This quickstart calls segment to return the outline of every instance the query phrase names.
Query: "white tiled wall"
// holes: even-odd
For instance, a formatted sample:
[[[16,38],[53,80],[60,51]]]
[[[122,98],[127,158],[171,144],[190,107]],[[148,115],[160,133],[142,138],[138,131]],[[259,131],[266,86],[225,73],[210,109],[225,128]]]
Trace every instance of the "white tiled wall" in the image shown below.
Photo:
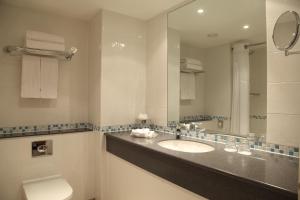
[[[267,112],[267,57],[266,48],[259,48],[257,49],[253,49],[253,51],[250,55],[249,59],[250,63],[250,93],[257,93],[260,95],[250,95],[250,115],[256,115],[265,116]],[[266,135],[266,128],[267,120],[261,119],[250,118],[250,132],[255,133],[258,135]]]
[[[102,49],[101,72],[101,123],[103,126],[110,125],[127,124],[134,123],[138,114],[145,112],[146,64],[146,26],[145,22],[140,20],[119,14],[104,10],[102,13]]]
[[[96,197],[95,196],[95,160],[96,136],[99,133],[77,133],[73,134],[69,134],[50,136],[43,136],[7,139],[0,140],[0,156],[1,160],[0,171],[0,200],[19,200],[23,199],[22,181],[54,175],[61,175],[66,179],[73,189],[74,192],[72,200],[84,200]],[[31,142],[41,140],[53,140],[53,155],[49,156],[35,157],[31,157]]]
[[[300,136],[299,132],[300,126],[300,106],[299,102],[300,98],[299,94],[300,88],[300,56],[296,55],[285,57],[283,53],[278,51],[275,47],[272,40],[272,34],[274,25],[279,15],[288,10],[294,10],[300,14],[300,0],[267,0],[267,28],[268,50],[267,54],[268,62],[268,93],[267,98],[268,105],[267,110],[268,114],[267,127],[267,141],[269,142],[289,145],[298,146],[300,142]],[[294,50],[300,50],[300,42],[294,47]]]
[[[89,61],[88,72],[89,100],[89,122],[95,125],[100,125],[100,117],[101,109],[100,105],[101,97],[101,46],[102,24],[102,13],[101,11],[90,21],[89,28]]]
[[[165,14],[157,17],[147,22],[147,59],[146,82],[146,111],[154,123],[160,125],[167,125],[167,61],[167,17]]]
[[[88,26],[85,22],[58,16],[41,13],[30,10],[7,6],[0,4],[0,61],[0,89],[1,93],[0,116],[0,126],[34,125],[40,124],[86,122],[88,119],[88,34]],[[25,33],[26,30],[35,30],[59,35],[65,38],[66,47],[69,48],[73,46],[77,47],[79,51],[70,62],[59,62],[59,73],[58,98],[54,100],[41,99],[24,99],[20,98],[21,62],[21,57],[17,56],[16,57],[10,56],[2,51],[2,48],[7,45],[24,45]]]

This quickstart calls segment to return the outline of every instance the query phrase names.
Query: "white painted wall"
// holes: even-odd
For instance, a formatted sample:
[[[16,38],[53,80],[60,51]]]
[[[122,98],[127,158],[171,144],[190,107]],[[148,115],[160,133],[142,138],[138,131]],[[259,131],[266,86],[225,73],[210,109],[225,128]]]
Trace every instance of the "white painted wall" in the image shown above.
[[[210,115],[230,117],[231,109],[232,76],[231,48],[229,44],[210,48],[203,49],[197,48],[182,44],[180,49],[181,57],[188,57],[200,60],[203,63],[205,72],[196,74],[196,100],[180,100],[180,117],[196,115]],[[230,119],[224,121],[222,129],[217,126],[217,120],[208,121],[202,123],[201,127],[212,130],[227,132],[230,130]]]
[[[229,43],[225,45],[206,49],[205,54],[205,61],[206,65],[204,78],[205,80],[205,105],[204,110],[205,114],[210,115],[230,117],[231,115],[231,107],[232,85],[232,60],[231,47]],[[224,132],[230,131],[230,119],[223,121],[223,128],[219,128],[217,125],[217,120],[214,120],[205,124],[205,128],[209,129]]]
[[[267,141],[273,143],[288,145],[298,146],[300,142],[300,136],[299,132],[300,126],[300,75],[300,69],[299,65],[300,61],[300,55],[297,55],[285,57],[283,53],[278,51],[274,45],[272,39],[273,28],[279,15],[288,10],[292,10],[296,11],[300,14],[300,0],[288,0],[284,1],[278,0],[267,0],[266,8],[267,12],[267,62],[268,67],[267,72],[268,76],[267,77],[268,86],[267,91],[267,111],[268,115],[267,122]],[[293,50],[300,50],[300,43],[299,41]]]
[[[44,124],[63,123],[86,122],[88,118],[88,26],[85,22],[54,15],[47,14],[20,8],[7,6],[0,4],[0,49],[7,45],[24,45],[25,34],[26,30],[34,30],[59,35],[65,38],[65,43],[67,48],[74,46],[78,48],[78,52],[69,63],[65,61],[59,63],[59,71],[58,98],[54,100],[40,99],[24,99],[20,98],[21,76],[21,56],[12,57],[0,50],[0,89],[1,93],[0,116],[0,127]]]
[[[96,136],[97,133],[90,132],[88,133],[79,133],[59,135],[27,137],[7,139],[0,139],[0,156],[1,160],[0,171],[0,200],[19,200],[23,199],[22,181],[37,178],[60,174],[66,179],[73,189],[74,192],[72,200],[86,200],[95,197],[95,190],[99,189],[95,187],[95,174],[96,166],[95,162]],[[31,155],[31,141],[48,140],[48,139],[53,141],[53,156],[36,157],[34,159]]]
[[[225,45],[211,48],[203,49],[193,47],[186,45],[181,45],[181,57],[188,57],[200,60],[204,65],[205,73],[197,74],[196,77],[196,100],[181,101],[180,108],[180,116],[196,115],[203,114],[225,116],[230,116],[231,102],[231,90],[232,84],[231,75],[232,71],[231,54],[230,45]]]
[[[180,36],[178,32],[176,30],[168,28],[168,73],[167,78],[168,82],[168,86],[167,90],[168,94],[167,98],[168,100],[167,107],[168,105],[168,121],[179,121],[180,105]]]
[[[232,73],[231,48],[230,43],[226,45],[220,46],[212,48],[206,49],[205,54],[205,62],[207,67],[205,69],[205,113],[209,115],[230,116],[231,108],[231,103],[232,81]]]
[[[191,46],[183,43],[181,43],[180,56],[182,57],[186,57],[193,58],[199,60],[204,64],[206,63],[204,63],[205,57],[205,52],[204,54],[205,49],[200,48]]]
[[[196,98],[193,100],[180,100],[180,118],[182,118],[185,116],[191,116],[195,115],[206,114],[204,113],[205,101],[204,103],[205,97],[205,80],[204,82],[205,73],[198,73],[196,74],[195,75],[196,85],[195,90],[196,88]],[[204,69],[207,67],[205,61],[205,50],[187,45],[185,44],[181,44],[180,55],[181,58],[187,57],[199,60],[203,63]]]

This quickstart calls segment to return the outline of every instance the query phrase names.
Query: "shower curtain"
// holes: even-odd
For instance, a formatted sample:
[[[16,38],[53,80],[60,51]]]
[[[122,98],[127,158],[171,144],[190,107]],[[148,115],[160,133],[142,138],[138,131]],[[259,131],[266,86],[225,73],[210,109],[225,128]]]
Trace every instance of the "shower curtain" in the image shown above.
[[[233,134],[246,136],[249,132],[249,116],[250,104],[249,106],[250,99],[249,95],[250,91],[250,77],[249,64],[250,66],[249,59],[249,50],[245,48],[245,43],[240,43],[233,45],[233,87],[232,96],[231,119],[231,131]]]

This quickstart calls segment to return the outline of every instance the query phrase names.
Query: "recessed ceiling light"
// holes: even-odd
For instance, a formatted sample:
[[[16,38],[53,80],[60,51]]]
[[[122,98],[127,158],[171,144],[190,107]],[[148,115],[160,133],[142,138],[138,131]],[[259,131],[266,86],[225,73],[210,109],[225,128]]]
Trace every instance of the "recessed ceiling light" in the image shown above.
[[[249,25],[245,25],[244,24],[243,29],[245,29],[245,30],[250,28],[250,26]]]
[[[199,9],[198,8],[197,13],[201,14],[205,12],[204,11],[203,9]]]

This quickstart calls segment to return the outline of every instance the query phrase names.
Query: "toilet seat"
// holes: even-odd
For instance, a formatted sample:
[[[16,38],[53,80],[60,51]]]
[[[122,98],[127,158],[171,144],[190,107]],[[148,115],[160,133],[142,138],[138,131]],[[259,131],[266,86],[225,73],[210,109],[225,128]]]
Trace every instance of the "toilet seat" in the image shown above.
[[[23,183],[23,187],[26,199],[27,200],[70,200],[72,197],[73,191],[71,187],[66,180],[61,177],[60,175],[55,175],[57,176],[53,176],[37,179],[25,181]]]

